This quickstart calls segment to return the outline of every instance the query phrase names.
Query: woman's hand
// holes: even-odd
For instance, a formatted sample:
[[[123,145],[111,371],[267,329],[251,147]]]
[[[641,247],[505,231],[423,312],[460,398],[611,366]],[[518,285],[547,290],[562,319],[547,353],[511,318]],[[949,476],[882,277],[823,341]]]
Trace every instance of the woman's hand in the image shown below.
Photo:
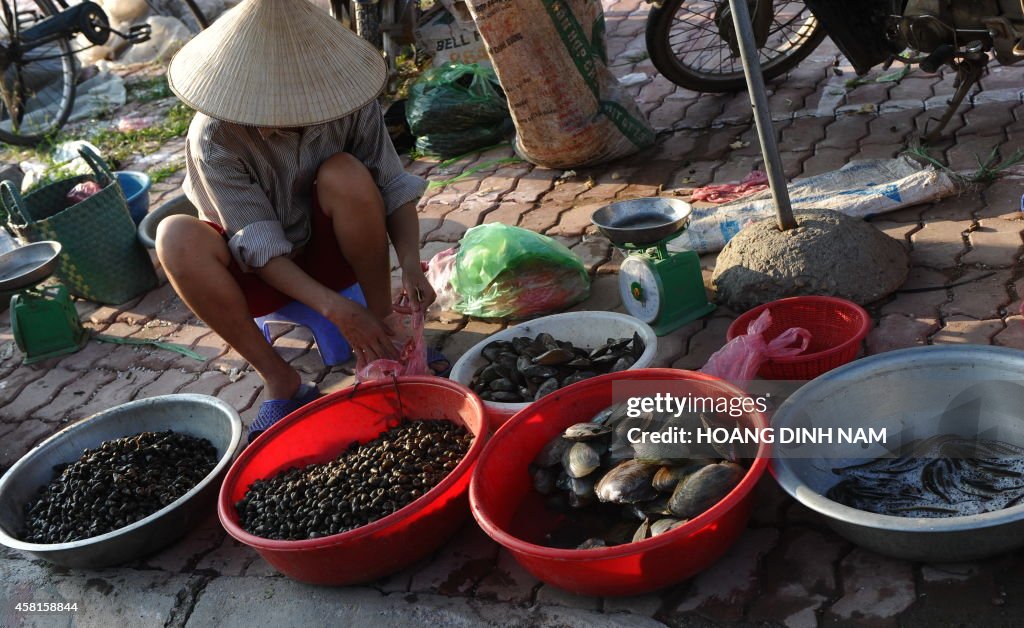
[[[428,279],[426,278],[420,260],[402,265],[402,281],[405,292],[414,311],[424,311],[436,300],[436,295]]]
[[[398,351],[391,340],[392,332],[364,307],[339,295],[338,294],[324,313],[325,317],[338,327],[345,339],[351,346],[359,364],[364,365],[379,359],[398,359]]]

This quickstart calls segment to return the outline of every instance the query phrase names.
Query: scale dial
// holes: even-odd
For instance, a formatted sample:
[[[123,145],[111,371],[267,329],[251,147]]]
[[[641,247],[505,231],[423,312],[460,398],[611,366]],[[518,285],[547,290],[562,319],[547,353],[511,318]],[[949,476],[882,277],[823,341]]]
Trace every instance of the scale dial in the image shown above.
[[[630,314],[645,323],[651,324],[658,320],[661,313],[662,305],[661,283],[649,258],[637,255],[631,255],[626,258],[620,266],[619,279],[621,300]]]

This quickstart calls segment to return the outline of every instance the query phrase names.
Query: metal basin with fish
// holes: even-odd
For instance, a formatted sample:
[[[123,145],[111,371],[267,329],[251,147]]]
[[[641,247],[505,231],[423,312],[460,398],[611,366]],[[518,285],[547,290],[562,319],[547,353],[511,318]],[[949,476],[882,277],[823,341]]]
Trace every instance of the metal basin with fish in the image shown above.
[[[1024,362],[1024,353],[1006,348],[976,345],[939,345],[888,352],[857,361],[830,372],[805,385],[779,408],[772,420],[773,428],[886,428],[887,444],[845,445],[838,455],[824,454],[825,448],[778,446],[770,469],[782,488],[802,504],[824,516],[835,531],[855,543],[878,553],[909,560],[945,562],[974,560],[1001,554],[1024,545],[1024,503],[1007,501],[1008,507],[978,514],[959,515],[948,512],[956,506],[940,504],[943,516],[908,508],[906,512],[921,516],[900,516],[853,508],[826,497],[845,477],[839,470],[878,459],[887,451],[904,456],[908,449],[937,437],[960,437],[1005,443],[1008,450],[1024,447]],[[935,485],[934,477],[924,477],[921,486]],[[896,487],[889,485],[888,494],[897,495]],[[1006,479],[991,482],[998,488]]]
[[[591,220],[598,229],[616,245],[630,244],[637,246],[652,245],[686,228],[693,210],[689,204],[678,199],[654,197],[634,199],[612,203],[595,211]]]

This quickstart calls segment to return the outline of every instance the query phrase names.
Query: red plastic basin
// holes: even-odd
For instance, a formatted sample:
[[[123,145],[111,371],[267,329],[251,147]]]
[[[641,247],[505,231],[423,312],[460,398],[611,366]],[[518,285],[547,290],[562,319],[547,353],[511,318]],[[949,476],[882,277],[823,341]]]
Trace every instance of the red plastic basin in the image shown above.
[[[482,403],[469,389],[448,380],[431,377],[408,377],[398,379],[398,394],[393,382],[370,383],[331,394],[294,412],[267,431],[240,455],[228,472],[219,494],[218,513],[221,523],[232,537],[256,550],[269,563],[290,578],[314,584],[342,585],[372,581],[401,570],[431,554],[456,532],[468,516],[467,494],[471,473],[487,438],[487,424]],[[269,540],[250,534],[241,528],[235,506],[255,480],[271,477],[284,469],[333,460],[354,441],[366,442],[396,424],[400,415],[398,396],[408,419],[445,419],[462,424],[476,436],[465,458],[440,484],[401,510],[360,528],[332,536],[300,541]]]
[[[533,486],[528,467],[544,445],[574,423],[585,421],[613,402],[613,384],[618,381],[647,382],[644,394],[665,392],[664,380],[688,380],[695,394],[742,396],[742,392],[721,380],[699,373],[670,369],[643,369],[610,374],[584,381],[554,392],[517,414],[494,435],[480,456],[470,487],[471,512],[485,532],[508,550],[527,571],[547,583],[581,595],[620,596],[636,595],[660,589],[686,579],[713,564],[733,544],[746,527],[752,504],[752,490],[768,466],[768,445],[762,445],[757,458],[740,484],[719,503],[681,527],[641,542],[593,550],[556,549],[536,544],[559,523],[559,515],[548,510]],[[738,419],[749,427],[768,427],[764,415],[755,413]]]
[[[870,331],[872,321],[866,310],[852,301],[834,297],[818,296],[801,296],[774,301],[750,310],[738,317],[730,326],[727,332],[727,341],[746,334],[749,325],[766,309],[771,309],[772,323],[764,337],[769,342],[791,327],[800,327],[809,330],[812,336],[807,352],[800,355],[769,360],[760,369],[758,374],[761,378],[771,380],[809,380],[855,359],[860,348],[860,344]]]

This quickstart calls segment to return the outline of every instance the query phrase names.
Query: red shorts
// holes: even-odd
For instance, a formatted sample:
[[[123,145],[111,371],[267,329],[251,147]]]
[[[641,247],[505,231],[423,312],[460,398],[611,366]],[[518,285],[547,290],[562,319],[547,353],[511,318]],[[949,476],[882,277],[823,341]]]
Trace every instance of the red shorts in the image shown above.
[[[303,270],[319,283],[336,292],[349,287],[356,283],[355,273],[339,248],[330,218],[320,208],[314,187],[310,238],[301,252],[292,259]],[[257,274],[244,272],[233,257],[228,268],[244,293],[253,318],[272,313],[295,300],[265,283]],[[206,222],[227,240],[227,234],[221,226],[208,221]]]

